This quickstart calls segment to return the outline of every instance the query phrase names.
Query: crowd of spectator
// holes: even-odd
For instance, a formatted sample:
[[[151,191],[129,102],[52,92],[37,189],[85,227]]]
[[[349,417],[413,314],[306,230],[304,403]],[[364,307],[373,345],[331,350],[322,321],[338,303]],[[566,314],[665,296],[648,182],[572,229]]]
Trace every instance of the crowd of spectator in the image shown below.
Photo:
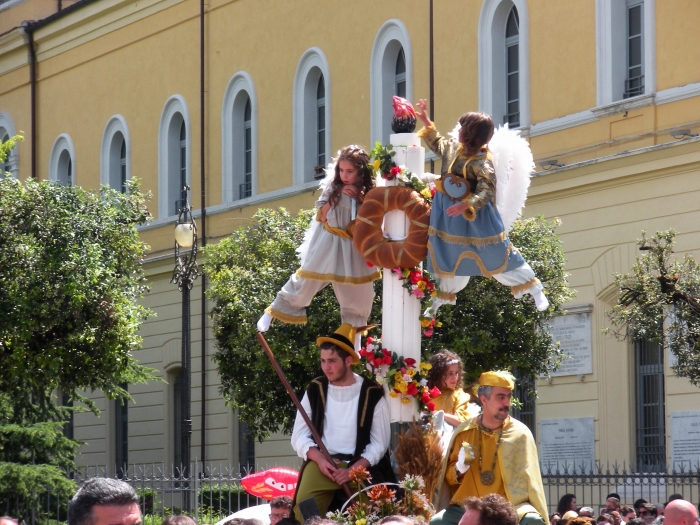
[[[597,517],[594,508],[587,506],[579,506],[575,494],[566,494],[559,501],[556,512],[549,516],[550,525],[620,525],[624,523],[631,525],[698,525],[698,509],[691,503],[683,499],[682,494],[674,494],[664,503],[651,503],[641,498],[634,501],[633,505],[622,505],[619,494],[612,493],[607,496],[604,507],[600,507]]]

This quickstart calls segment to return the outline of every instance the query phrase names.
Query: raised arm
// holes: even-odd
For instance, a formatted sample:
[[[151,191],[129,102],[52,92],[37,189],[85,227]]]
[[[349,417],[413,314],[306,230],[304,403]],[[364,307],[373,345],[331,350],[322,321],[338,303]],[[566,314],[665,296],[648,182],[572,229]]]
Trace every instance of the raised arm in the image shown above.
[[[425,127],[418,132],[418,136],[424,140],[429,148],[438,155],[442,156],[449,140],[442,136],[436,129],[434,124],[428,116],[427,109],[427,104],[425,99],[420,99],[416,105],[418,109],[416,112],[416,116],[423,124]]]

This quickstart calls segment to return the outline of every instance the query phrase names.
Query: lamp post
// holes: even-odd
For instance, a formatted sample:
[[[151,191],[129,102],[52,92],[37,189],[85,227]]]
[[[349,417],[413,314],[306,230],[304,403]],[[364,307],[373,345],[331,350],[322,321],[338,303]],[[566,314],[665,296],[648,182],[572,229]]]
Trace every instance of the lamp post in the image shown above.
[[[183,197],[174,234],[175,238],[175,268],[170,282],[178,284],[178,288],[182,293],[182,351],[181,384],[182,384],[180,413],[181,417],[180,424],[181,476],[186,479],[190,474],[190,459],[192,424],[190,412],[191,388],[191,338],[190,315],[190,292],[199,273],[196,261],[197,253],[197,233],[196,224],[191,214],[192,209],[188,201],[189,186],[184,186],[183,191]]]

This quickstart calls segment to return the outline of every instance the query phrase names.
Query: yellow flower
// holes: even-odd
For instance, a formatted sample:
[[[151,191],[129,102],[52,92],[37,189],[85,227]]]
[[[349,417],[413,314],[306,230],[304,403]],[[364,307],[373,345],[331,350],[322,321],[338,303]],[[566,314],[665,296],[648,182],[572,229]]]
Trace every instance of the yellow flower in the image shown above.
[[[427,328],[430,324],[430,320],[426,319],[422,319],[424,320],[421,320],[421,325],[423,328]],[[421,368],[423,364],[424,363],[421,363]]]
[[[432,369],[432,365],[429,363],[425,362],[421,362],[419,366],[420,366],[421,370],[430,371],[428,370]]]
[[[427,198],[431,198],[432,196],[431,192],[428,188],[424,188],[424,189],[420,191],[420,193],[423,197]]]
[[[436,327],[442,327],[442,322],[436,321]]]
[[[422,290],[425,290],[426,286],[426,282],[424,281],[419,281],[417,284],[418,288]]]
[[[407,383],[402,381],[402,382],[396,384],[395,387],[400,392],[403,394],[406,394],[408,386],[408,384]]]
[[[407,269],[403,269],[402,272],[402,277],[405,278],[409,277],[410,273],[411,272]]]
[[[394,375],[394,380],[397,381],[402,381],[403,376],[400,371],[397,371]]]
[[[372,164],[374,171],[378,171],[380,169],[381,165],[381,161],[378,159],[376,159]]]
[[[407,369],[406,372],[406,374],[412,377],[415,375],[416,371],[412,369]]]
[[[392,389],[389,393],[390,397],[395,398],[399,397],[398,396],[398,394],[393,390]]]

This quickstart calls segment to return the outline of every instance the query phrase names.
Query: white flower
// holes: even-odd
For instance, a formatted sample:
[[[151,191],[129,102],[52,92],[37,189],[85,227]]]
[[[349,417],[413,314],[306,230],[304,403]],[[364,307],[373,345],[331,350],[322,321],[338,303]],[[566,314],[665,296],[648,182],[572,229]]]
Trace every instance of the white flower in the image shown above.
[[[427,386],[428,382],[428,380],[427,379],[423,379],[419,382],[420,386],[424,387]]]
[[[384,376],[378,374],[375,377],[376,382],[380,385],[384,385],[386,382],[386,380]]]

